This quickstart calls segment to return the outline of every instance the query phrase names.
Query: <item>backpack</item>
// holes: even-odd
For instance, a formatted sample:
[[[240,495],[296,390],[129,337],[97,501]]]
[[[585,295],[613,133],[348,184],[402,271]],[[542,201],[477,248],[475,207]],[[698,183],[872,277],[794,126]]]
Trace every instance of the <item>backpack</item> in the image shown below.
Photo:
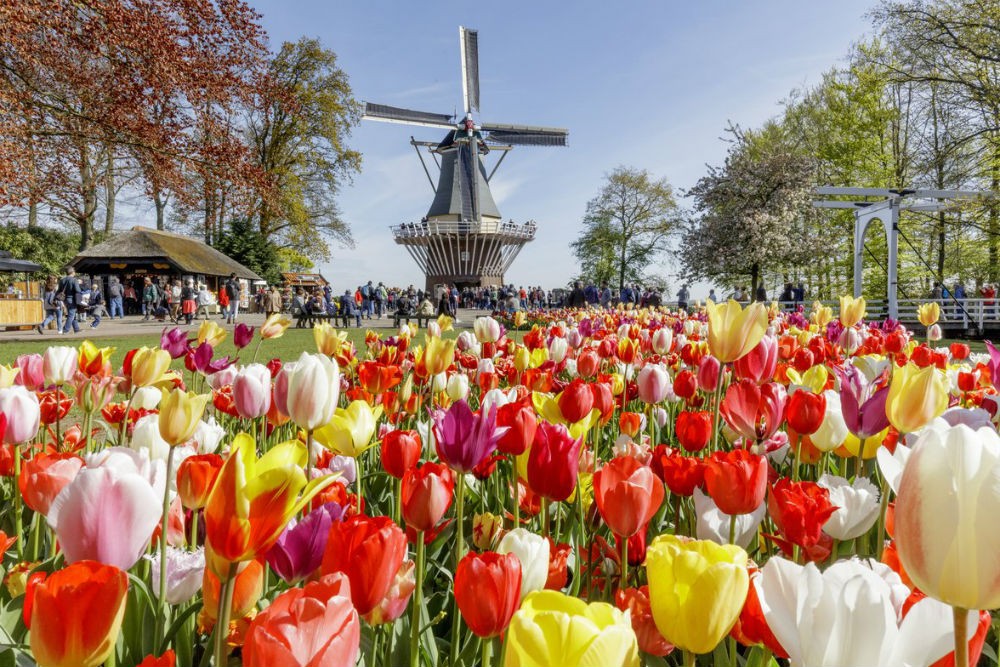
[[[228,297],[232,300],[236,299],[239,293],[239,289],[238,284],[233,280],[231,279],[226,281],[225,285],[225,289]]]

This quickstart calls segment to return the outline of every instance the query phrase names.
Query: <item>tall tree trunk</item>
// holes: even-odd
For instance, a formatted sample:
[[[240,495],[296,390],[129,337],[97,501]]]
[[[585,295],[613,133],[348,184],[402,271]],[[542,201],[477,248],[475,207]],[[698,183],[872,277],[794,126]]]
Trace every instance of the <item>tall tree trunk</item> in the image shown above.
[[[82,208],[76,216],[81,235],[80,244],[80,250],[86,250],[93,243],[93,223],[98,201],[97,184],[97,178],[94,172],[94,167],[90,160],[90,152],[86,143],[81,143],[79,147],[80,155],[80,182],[82,198]]]
[[[619,294],[624,288],[625,282],[626,264],[625,260],[626,256],[626,246],[624,242],[620,248],[619,257]]]
[[[161,231],[165,229],[165,215],[166,199],[159,188],[154,188],[153,194],[153,198],[156,214],[156,228]]]
[[[38,226],[38,202],[33,193],[31,194],[29,200],[27,224],[29,228]]]
[[[751,268],[751,300],[755,299],[760,278],[760,267],[759,263],[754,263]]]
[[[1000,268],[998,264],[1000,260],[1000,210],[998,210],[998,203],[992,199],[988,206],[987,229],[989,280],[990,284],[996,284],[1000,275]],[[993,153],[991,157],[990,174],[990,191],[996,193],[1000,184],[1000,144],[995,136]]]
[[[104,232],[107,236],[113,231],[114,225],[116,196],[114,162],[114,157],[113,152],[109,151],[104,183],[105,191],[105,215]]]
[[[936,223],[937,240],[936,247],[937,254],[936,277],[937,281],[943,284],[944,280],[945,264],[945,259],[946,253],[945,249],[946,241],[946,215],[944,211],[939,211]]]

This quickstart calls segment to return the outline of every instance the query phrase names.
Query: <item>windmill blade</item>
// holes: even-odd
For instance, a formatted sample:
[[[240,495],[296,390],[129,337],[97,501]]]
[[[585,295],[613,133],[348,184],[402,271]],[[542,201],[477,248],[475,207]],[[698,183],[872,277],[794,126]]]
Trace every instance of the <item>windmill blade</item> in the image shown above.
[[[473,110],[479,111],[480,106],[479,66],[478,59],[478,31],[465,28],[460,26],[460,40],[462,63],[463,95],[466,115]]]
[[[484,124],[480,127],[483,132],[489,132],[485,140],[491,143],[515,145],[536,146],[568,146],[568,130],[560,128],[499,124]]]
[[[365,109],[362,119],[439,128],[443,127],[453,129],[452,115],[425,112],[365,102]]]

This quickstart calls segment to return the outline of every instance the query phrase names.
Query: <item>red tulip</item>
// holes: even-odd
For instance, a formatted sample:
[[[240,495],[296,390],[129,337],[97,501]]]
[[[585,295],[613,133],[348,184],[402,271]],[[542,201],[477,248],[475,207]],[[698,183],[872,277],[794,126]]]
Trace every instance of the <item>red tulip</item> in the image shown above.
[[[550,536],[549,541],[549,565],[548,574],[544,588],[548,590],[561,590],[568,584],[568,558],[573,552],[573,547],[565,543],[556,543]]]
[[[643,586],[639,588],[618,589],[615,598],[615,604],[619,609],[630,612],[631,627],[635,633],[639,648],[643,652],[653,656],[664,657],[670,654],[676,648],[662,636],[655,624],[651,610],[648,586]]]
[[[414,430],[394,430],[388,432],[382,437],[380,449],[382,466],[389,475],[398,479],[402,479],[405,473],[417,465],[422,451],[422,444],[419,434]]]
[[[686,399],[693,397],[697,389],[697,378],[690,370],[682,370],[675,376],[673,384],[673,389],[676,396]]]
[[[501,554],[493,552],[478,554],[470,552],[460,560],[455,573],[454,593],[456,602],[464,620],[474,634],[483,638],[496,637],[505,631],[514,613],[519,608],[522,572],[520,561],[515,553]]]
[[[656,456],[654,460],[659,468],[661,478],[673,494],[686,497],[692,496],[695,488],[702,486],[704,482],[705,468],[704,462],[701,458],[685,456],[677,451],[670,451]]]
[[[704,473],[706,490],[720,510],[728,515],[752,513],[764,500],[768,476],[768,465],[766,459],[745,449],[738,449],[726,452],[715,452],[706,460]]]
[[[675,424],[675,433],[678,441],[687,452],[696,452],[702,450],[711,439],[713,426],[713,416],[711,412],[705,411],[682,411],[677,416]]]
[[[749,441],[760,442],[769,439],[778,429],[783,420],[787,395],[783,386],[773,382],[759,386],[750,380],[741,380],[729,386],[720,407],[720,413],[730,427]]]
[[[700,360],[698,368],[697,378],[699,389],[705,392],[714,392],[717,388],[721,371],[721,365],[718,359],[710,355],[707,355]]]
[[[223,457],[215,454],[206,454],[186,457],[177,470],[177,491],[185,508],[195,510],[204,508],[207,503],[208,497],[216,478],[224,463]]]
[[[788,655],[775,636],[768,625],[759,599],[758,592],[760,574],[755,564],[750,563],[750,583],[748,594],[739,617],[730,634],[735,639],[742,645],[751,646],[762,644],[766,647],[777,657],[787,659]]]
[[[565,426],[542,421],[538,425],[533,444],[529,452],[527,466],[527,481],[532,490],[539,495],[550,500],[559,501],[567,499],[573,492],[576,486],[579,467],[579,454],[583,439],[574,439]]]
[[[509,428],[497,443],[497,449],[503,453],[516,456],[524,453],[533,440],[537,429],[537,417],[529,399],[522,401],[508,403],[498,409],[497,414],[497,426]]]
[[[597,352],[592,349],[588,349],[581,352],[577,357],[577,372],[582,378],[589,379],[596,375],[600,366],[600,358]]]
[[[280,595],[250,623],[243,649],[243,664],[247,667],[342,667],[354,665],[360,652],[361,625],[358,613],[351,603],[352,582],[341,574],[331,574],[300,588],[289,589]]]
[[[808,348],[800,348],[795,353],[792,360],[792,367],[800,373],[804,373],[814,365],[814,356],[812,351]]]
[[[578,378],[569,383],[557,398],[558,405],[562,415],[569,423],[575,423],[587,417],[593,408],[593,395],[589,387],[583,380]]]
[[[156,657],[152,655],[146,657],[137,667],[175,667],[176,663],[176,656],[174,650],[171,649],[166,651],[163,655]]]
[[[372,517],[358,515],[341,522],[335,522],[331,529],[320,570],[323,575],[339,572],[345,573],[350,578],[352,599],[359,614],[364,615],[373,610],[386,596],[405,557],[407,548],[406,534],[389,517],[384,516]]]
[[[963,343],[952,343],[949,348],[952,359],[959,361],[966,359],[970,353],[970,349],[968,345]]]
[[[750,380],[756,384],[760,384],[772,380],[775,374],[778,354],[778,342],[775,337],[765,335],[757,346],[742,357],[733,362],[734,375],[741,380]]]
[[[393,388],[402,381],[403,373],[401,368],[394,364],[389,365],[371,361],[366,361],[359,364],[357,371],[358,380],[368,393],[375,395],[381,394]]]
[[[829,501],[829,490],[813,482],[792,482],[786,478],[781,478],[771,488],[768,498],[768,512],[778,531],[785,540],[806,550],[810,549],[819,543],[823,534],[822,527],[834,512],[840,509]]]
[[[615,407],[615,402],[613,393],[610,384],[603,382],[596,382],[589,385],[593,398],[593,407],[599,411],[600,415],[600,419],[599,423],[603,426],[610,420],[614,413]]]
[[[662,483],[656,477],[648,466],[642,465],[635,457],[627,456],[613,459],[594,474],[593,482],[595,499],[602,517],[614,534],[620,538],[629,538],[647,524],[662,504],[664,493]]]
[[[400,491],[403,516],[407,525],[418,531],[430,531],[438,524],[452,503],[454,492],[455,481],[453,473],[446,465],[427,462],[421,466],[408,469],[403,477]]]
[[[34,511],[47,515],[52,502],[62,489],[70,483],[84,465],[83,459],[75,454],[67,453],[41,453],[24,462],[20,471],[19,488],[25,504]]]
[[[789,396],[785,409],[785,417],[790,427],[800,435],[810,435],[816,432],[822,424],[825,416],[826,406],[826,397],[822,394],[816,394],[800,388]]]

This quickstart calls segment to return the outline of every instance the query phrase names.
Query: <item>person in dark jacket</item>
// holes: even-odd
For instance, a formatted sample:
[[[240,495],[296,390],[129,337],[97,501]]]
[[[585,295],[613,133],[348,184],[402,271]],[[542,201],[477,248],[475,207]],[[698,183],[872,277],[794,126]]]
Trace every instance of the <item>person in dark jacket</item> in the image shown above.
[[[68,333],[71,327],[75,333],[79,333],[80,327],[77,320],[78,302],[81,290],[73,267],[69,267],[66,274],[60,281],[57,290],[57,299],[61,299],[65,305],[67,310],[67,318],[63,328],[63,334]]]
[[[585,308],[587,305],[587,299],[581,282],[577,280],[569,297],[569,301],[568,306],[571,308]]]

